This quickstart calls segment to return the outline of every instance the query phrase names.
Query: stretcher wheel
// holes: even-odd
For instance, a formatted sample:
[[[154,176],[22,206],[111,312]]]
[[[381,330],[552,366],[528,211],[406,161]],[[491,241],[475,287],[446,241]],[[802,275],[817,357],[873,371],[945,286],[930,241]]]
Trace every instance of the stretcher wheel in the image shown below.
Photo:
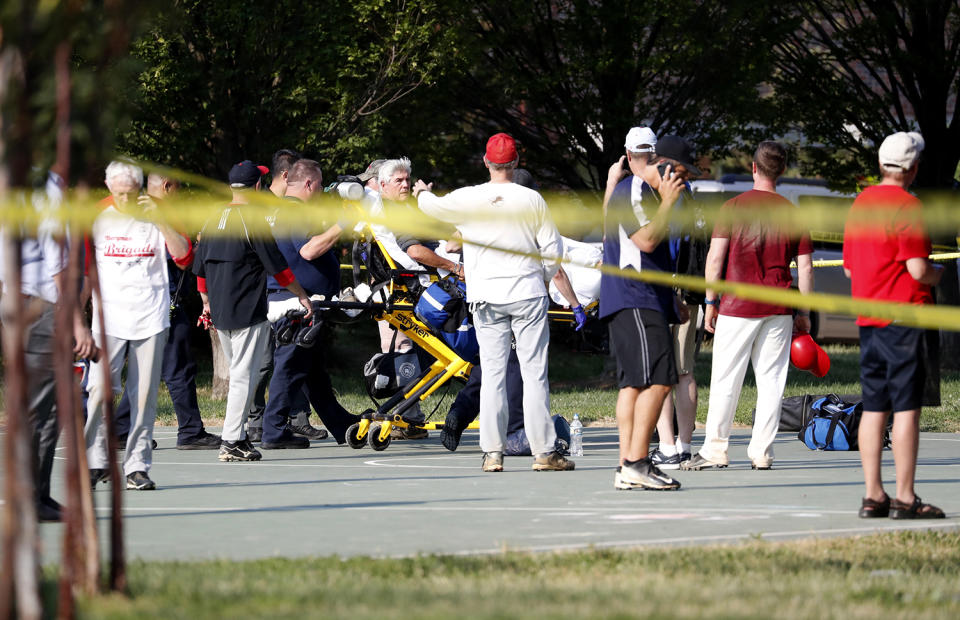
[[[380,440],[380,434],[382,427],[378,422],[370,426],[368,433],[368,442],[371,448],[376,451],[382,451],[386,449],[392,441],[389,435],[383,440]]]
[[[354,449],[359,449],[363,448],[366,442],[366,437],[359,437],[360,423],[355,423],[348,427],[346,434],[346,441],[349,446]]]

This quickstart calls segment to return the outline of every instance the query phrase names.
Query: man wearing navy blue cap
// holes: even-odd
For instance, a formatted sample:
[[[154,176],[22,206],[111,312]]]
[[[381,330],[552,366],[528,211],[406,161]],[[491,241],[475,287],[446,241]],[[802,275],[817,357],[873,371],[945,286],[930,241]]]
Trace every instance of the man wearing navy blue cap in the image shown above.
[[[297,282],[271,236],[264,233],[265,221],[256,221],[244,213],[244,207],[251,201],[251,191],[260,189],[261,179],[269,170],[246,159],[232,167],[228,177],[234,199],[217,220],[210,220],[202,233],[193,267],[204,306],[202,320],[216,328],[224,352],[230,363],[230,378],[219,461],[252,461],[261,459],[261,455],[250,443],[244,427],[255,387],[255,379],[272,333],[267,318],[266,275],[272,274],[278,282],[296,296],[306,311],[307,319],[312,315],[311,304],[302,286]]]

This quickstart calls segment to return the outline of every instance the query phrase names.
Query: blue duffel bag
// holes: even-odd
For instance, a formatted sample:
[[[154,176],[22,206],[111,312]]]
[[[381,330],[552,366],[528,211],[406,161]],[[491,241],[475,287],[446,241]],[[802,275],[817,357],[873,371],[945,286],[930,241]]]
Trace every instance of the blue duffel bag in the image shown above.
[[[798,437],[810,450],[833,451],[858,451],[858,430],[863,408],[862,402],[850,403],[844,401],[834,394],[830,394],[815,401],[811,406],[810,416],[798,433]]]
[[[461,358],[473,364],[479,363],[479,346],[467,305],[465,283],[454,278],[444,278],[432,284],[422,293],[415,306],[414,311],[418,318],[436,331],[440,338]]]

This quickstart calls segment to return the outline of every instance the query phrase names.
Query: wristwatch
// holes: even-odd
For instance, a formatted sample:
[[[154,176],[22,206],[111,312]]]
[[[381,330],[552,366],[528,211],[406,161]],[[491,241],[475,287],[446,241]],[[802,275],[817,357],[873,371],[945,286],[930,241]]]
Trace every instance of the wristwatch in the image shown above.
[[[719,303],[719,299],[714,299],[712,300],[706,300],[705,299],[704,304],[710,306],[717,306]]]

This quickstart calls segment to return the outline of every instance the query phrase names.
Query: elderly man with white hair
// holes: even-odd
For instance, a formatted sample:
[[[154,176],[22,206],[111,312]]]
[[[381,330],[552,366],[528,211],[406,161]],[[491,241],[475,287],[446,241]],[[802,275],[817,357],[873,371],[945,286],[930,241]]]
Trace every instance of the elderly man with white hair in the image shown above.
[[[143,181],[143,171],[133,164],[114,160],[106,168],[105,183],[111,194],[101,202],[102,211],[93,224],[89,240],[91,261],[95,259],[101,285],[99,293],[93,297],[94,311],[93,330],[98,343],[105,333],[107,349],[98,362],[91,364],[85,433],[88,459],[93,485],[106,478],[106,436],[102,420],[103,400],[111,396],[105,393],[105,376],[110,373],[112,390],[120,391],[123,366],[127,365],[126,389],[130,399],[131,421],[123,461],[127,490],[153,490],[155,485],[148,475],[152,461],[152,436],[163,353],[169,327],[170,299],[166,254],[179,264],[189,264],[192,254],[189,239],[155,217],[156,204],[140,193]],[[103,324],[98,319],[102,308]]]

